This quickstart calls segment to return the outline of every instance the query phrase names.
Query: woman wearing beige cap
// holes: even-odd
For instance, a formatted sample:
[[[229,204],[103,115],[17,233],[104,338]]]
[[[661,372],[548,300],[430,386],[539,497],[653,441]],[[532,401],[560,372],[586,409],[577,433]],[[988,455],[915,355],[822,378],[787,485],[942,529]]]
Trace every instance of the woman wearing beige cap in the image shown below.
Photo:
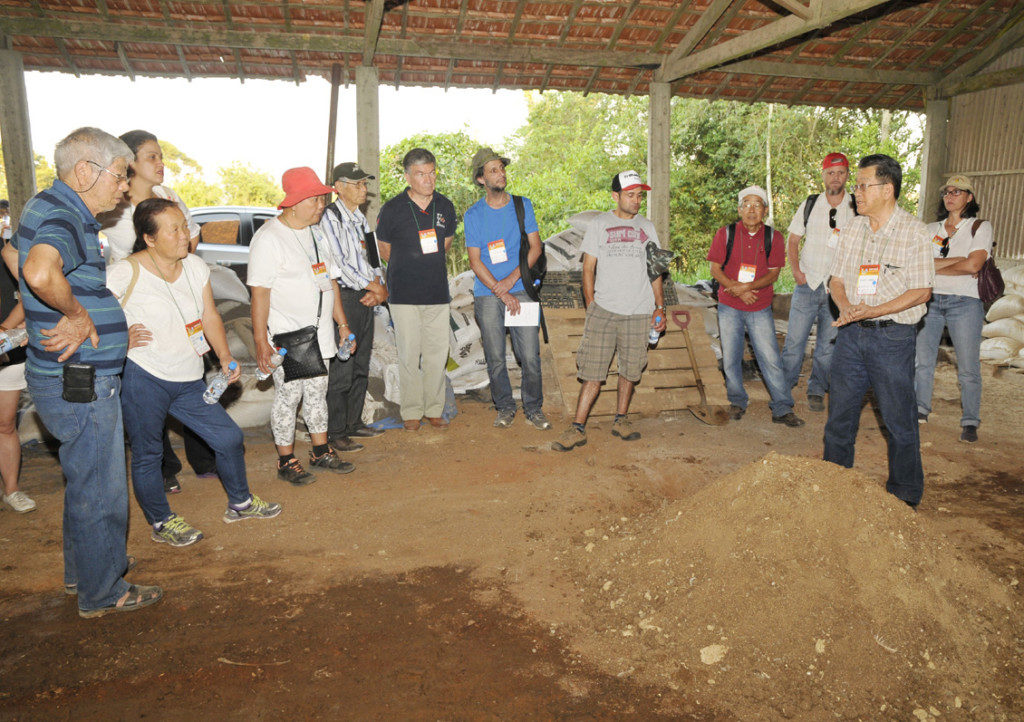
[[[339,473],[350,473],[355,466],[340,459],[328,444],[327,367],[325,362],[321,375],[302,374],[293,380],[286,380],[286,373],[300,351],[295,347],[289,348],[283,364],[274,370],[270,363],[274,354],[273,337],[315,327],[315,341],[305,342],[306,355],[316,362],[316,348],[308,349],[311,343],[317,344],[321,359],[328,360],[336,354],[339,331],[347,339],[349,331],[337,283],[332,279],[341,273],[332,258],[326,241],[317,225],[325,208],[324,196],[334,191],[322,183],[311,168],[302,167],[286,170],[281,181],[286,198],[278,205],[283,212],[276,218],[263,224],[252,239],[248,267],[248,279],[252,294],[252,320],[259,369],[265,373],[273,372],[275,396],[271,412],[271,428],[279,454],[278,477],[294,485],[305,485],[315,481],[314,475],[305,470],[294,454],[295,421],[299,404],[303,403],[303,416],[312,444],[309,465]]]
[[[976,275],[991,253],[994,232],[990,223],[977,218],[980,209],[971,180],[963,175],[954,175],[942,186],[938,214],[938,221],[928,226],[935,266],[935,279],[933,293],[917,339],[915,378],[919,423],[926,423],[930,413],[937,353],[943,331],[948,329],[956,354],[962,411],[960,440],[969,443],[977,442],[981,398],[980,347],[985,310],[979,296]]]

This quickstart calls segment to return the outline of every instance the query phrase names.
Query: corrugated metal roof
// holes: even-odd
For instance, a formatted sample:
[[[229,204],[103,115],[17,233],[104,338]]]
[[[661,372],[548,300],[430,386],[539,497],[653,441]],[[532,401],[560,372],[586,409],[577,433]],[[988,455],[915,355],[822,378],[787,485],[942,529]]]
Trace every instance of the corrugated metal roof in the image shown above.
[[[1016,0],[892,0],[874,3],[861,0],[807,0],[806,21],[771,2],[755,0],[499,0],[387,0],[377,34],[366,31],[373,4],[352,0],[217,0],[186,2],[171,0],[0,0],[0,29],[11,48],[23,53],[26,69],[87,73],[199,77],[279,78],[298,81],[310,74],[330,78],[332,64],[342,65],[344,81],[350,83],[369,46],[367,36],[377,40],[372,59],[382,83],[430,86],[577,90],[621,94],[645,93],[651,80],[681,63],[684,71],[666,76],[677,95],[738,100],[922,109],[926,90],[997,43],[1017,45],[1024,34],[1024,4]],[[766,34],[779,40],[742,52],[746,40]],[[834,22],[817,28],[817,11],[835,14]],[[676,59],[672,53],[684,40],[694,47]],[[726,58],[707,63],[708,51]],[[842,7],[862,9],[844,18]],[[778,33],[785,26],[798,28],[795,34]]]

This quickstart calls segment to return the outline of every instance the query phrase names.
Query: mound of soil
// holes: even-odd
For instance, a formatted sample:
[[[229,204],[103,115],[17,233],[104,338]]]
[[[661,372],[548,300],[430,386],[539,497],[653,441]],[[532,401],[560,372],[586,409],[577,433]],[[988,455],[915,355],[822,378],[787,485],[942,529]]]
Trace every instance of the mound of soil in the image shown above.
[[[714,708],[731,710],[742,718],[771,709],[780,717],[935,717],[943,715],[996,718],[1019,714],[1019,683],[1000,670],[1021,654],[1018,581],[1000,579],[961,552],[930,521],[885,492],[876,479],[822,461],[772,454],[713,482],[694,495],[633,519],[622,518],[582,533],[566,562],[591,614],[599,654],[616,673],[700,692]]]

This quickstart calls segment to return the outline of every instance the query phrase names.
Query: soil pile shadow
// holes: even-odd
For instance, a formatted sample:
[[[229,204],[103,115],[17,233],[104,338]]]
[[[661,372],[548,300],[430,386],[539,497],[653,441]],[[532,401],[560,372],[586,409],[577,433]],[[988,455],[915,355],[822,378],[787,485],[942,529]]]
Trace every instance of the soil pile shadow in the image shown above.
[[[871,718],[968,714],[982,718],[1019,718],[1023,710],[1019,590],[1014,580],[1001,580],[962,553],[924,517],[885,492],[877,481],[827,462],[772,454],[712,483],[693,496],[634,519],[617,519],[601,529],[589,529],[577,538],[569,570],[585,597],[596,627],[579,643],[611,669],[634,670],[639,679],[672,687],[681,679],[694,678],[703,698],[744,718],[762,715],[816,719],[833,716]]]

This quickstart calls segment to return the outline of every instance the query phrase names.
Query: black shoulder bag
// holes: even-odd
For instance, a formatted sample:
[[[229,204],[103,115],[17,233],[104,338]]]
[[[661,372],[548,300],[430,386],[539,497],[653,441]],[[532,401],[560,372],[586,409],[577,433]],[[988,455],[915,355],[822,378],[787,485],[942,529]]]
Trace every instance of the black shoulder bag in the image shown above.
[[[323,293],[318,289],[319,299],[316,320],[313,325],[304,327],[294,331],[279,333],[272,336],[275,347],[288,349],[282,363],[285,382],[289,382],[326,375],[328,372],[321,353],[318,340],[318,328],[322,311]],[[313,242],[317,263],[321,262],[315,237]]]
[[[543,243],[541,243],[541,254],[532,266],[528,262],[529,242],[525,227],[525,207],[522,196],[512,195],[513,202],[520,230],[520,247],[519,254],[521,279],[525,292],[533,302],[540,302],[540,289],[546,270],[546,256]],[[543,313],[543,309],[541,306],[539,315],[540,325],[545,343],[550,342]]]

